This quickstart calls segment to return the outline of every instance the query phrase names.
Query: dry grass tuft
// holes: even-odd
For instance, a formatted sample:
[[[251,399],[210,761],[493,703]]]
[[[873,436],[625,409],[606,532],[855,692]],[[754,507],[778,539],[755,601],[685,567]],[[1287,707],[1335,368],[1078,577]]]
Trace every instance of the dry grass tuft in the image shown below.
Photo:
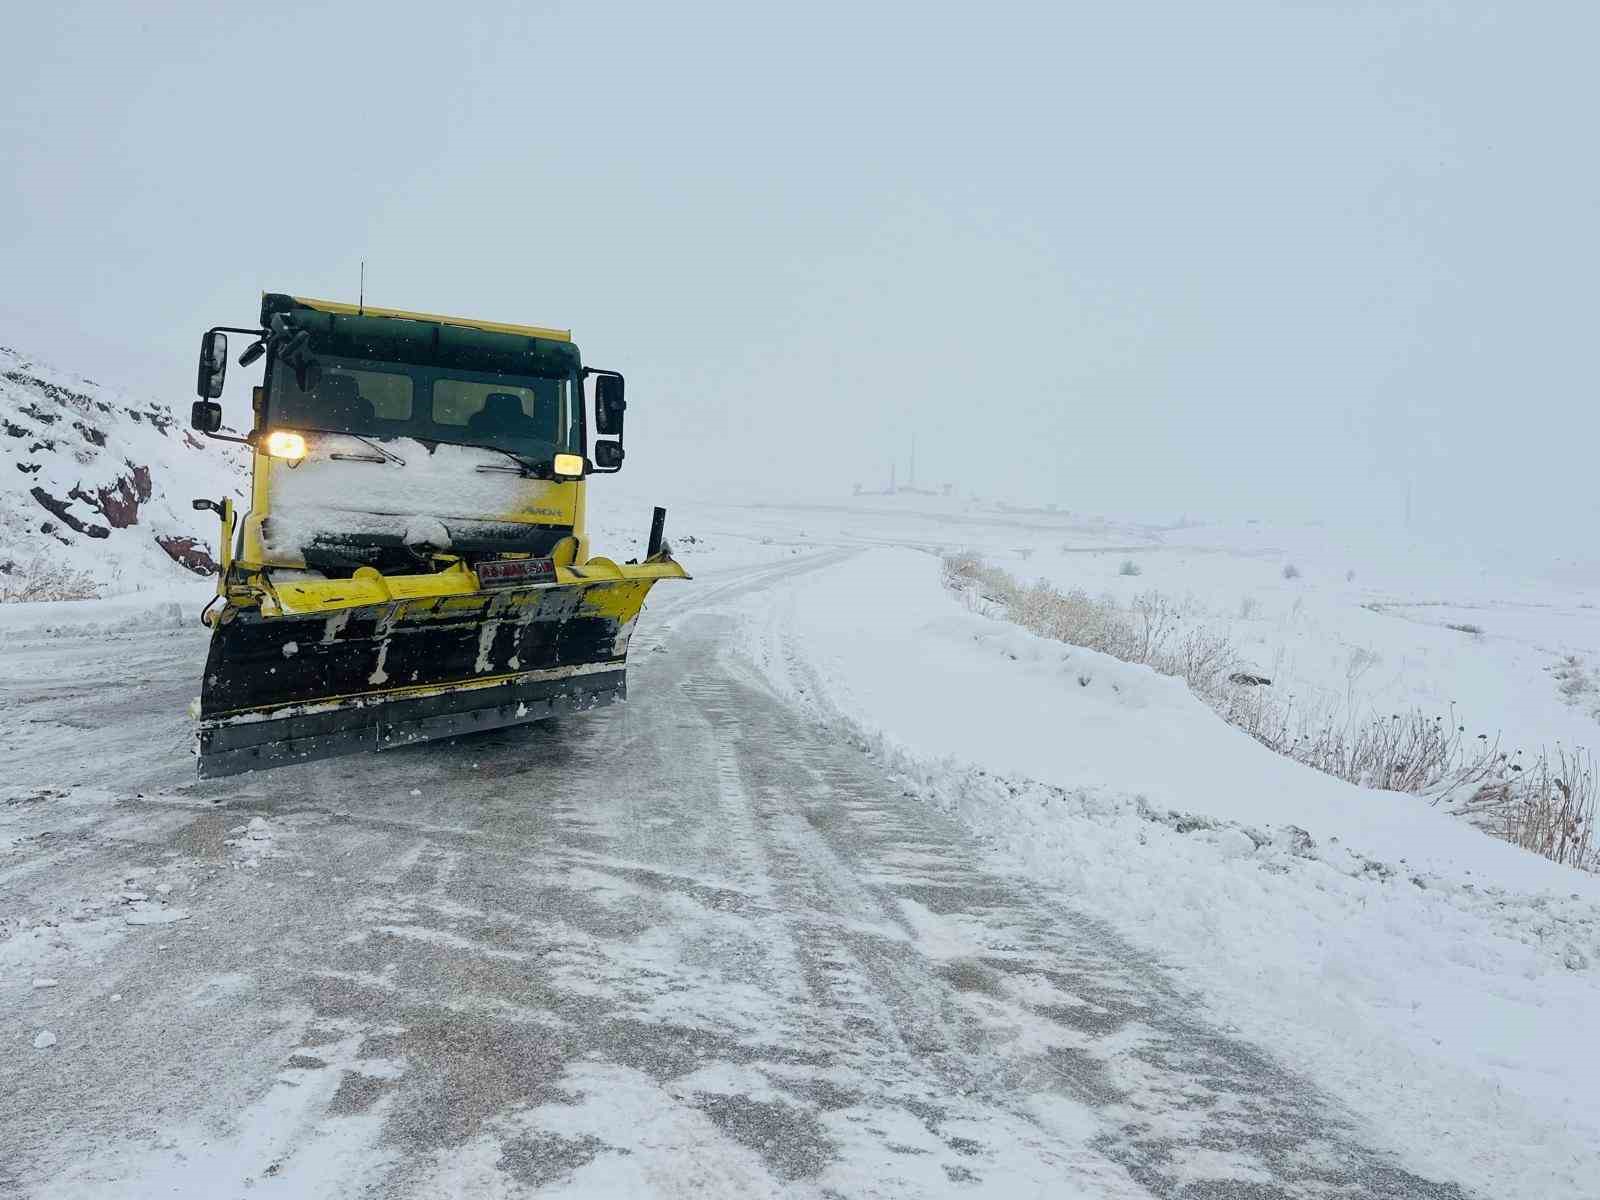
[[[87,572],[77,571],[39,555],[24,564],[6,563],[0,573],[0,603],[94,599],[101,595],[100,587]]]

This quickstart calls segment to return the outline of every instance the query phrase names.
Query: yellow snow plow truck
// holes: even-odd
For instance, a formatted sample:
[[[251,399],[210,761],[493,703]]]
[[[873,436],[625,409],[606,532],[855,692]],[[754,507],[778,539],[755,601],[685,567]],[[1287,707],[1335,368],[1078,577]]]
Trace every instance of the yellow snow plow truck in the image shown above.
[[[213,633],[198,708],[198,770],[208,777],[518,724],[623,700],[626,649],[644,599],[656,580],[688,577],[663,541],[664,511],[656,508],[645,557],[625,564],[590,555],[585,528],[586,478],[621,469],[625,401],[622,375],[584,366],[568,332],[265,294],[258,329],[216,326],[203,336],[192,425],[207,436],[246,443],[251,451],[253,490],[241,521],[230,498],[195,500],[221,517],[219,594],[202,617]],[[263,382],[253,389],[251,432],[241,439],[220,433],[229,333],[246,335],[241,367],[265,358]]]

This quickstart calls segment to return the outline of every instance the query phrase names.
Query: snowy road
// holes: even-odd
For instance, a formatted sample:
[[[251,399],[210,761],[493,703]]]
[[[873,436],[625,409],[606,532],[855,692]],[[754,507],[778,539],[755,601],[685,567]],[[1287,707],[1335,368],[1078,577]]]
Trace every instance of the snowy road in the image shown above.
[[[1160,969],[908,792],[867,755],[796,714],[727,646],[735,621],[718,605],[835,561],[830,554],[694,582],[652,601],[635,642],[627,707],[481,738],[195,784],[184,709],[202,663],[204,638],[188,628],[12,637],[0,662],[0,848],[0,1035],[0,1193],[47,1197],[584,1195],[1456,1197],[1464,1193],[1405,1173],[1288,1066],[1193,1016],[1194,1006]]]

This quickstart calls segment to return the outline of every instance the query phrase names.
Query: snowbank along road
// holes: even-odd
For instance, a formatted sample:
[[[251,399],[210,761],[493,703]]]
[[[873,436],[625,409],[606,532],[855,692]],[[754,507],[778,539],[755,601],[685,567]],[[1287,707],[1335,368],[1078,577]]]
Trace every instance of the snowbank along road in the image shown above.
[[[1062,893],[1031,882],[903,788],[872,759],[783,704],[728,647],[733,621],[719,605],[837,563],[838,551],[708,577],[652,603],[635,641],[627,706],[558,723],[203,784],[192,781],[185,708],[203,659],[203,633],[185,626],[14,635],[0,661],[0,739],[6,824],[0,828],[0,1029],[0,1193],[45,1197],[580,1195],[1458,1197],[1466,1192],[1409,1173],[1292,1068],[1196,1017],[1193,999]]]

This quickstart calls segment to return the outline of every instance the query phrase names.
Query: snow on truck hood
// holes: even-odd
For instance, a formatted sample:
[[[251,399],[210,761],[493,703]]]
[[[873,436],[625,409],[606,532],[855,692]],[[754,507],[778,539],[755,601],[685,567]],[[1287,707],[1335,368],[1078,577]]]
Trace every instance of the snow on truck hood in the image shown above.
[[[409,529],[450,522],[516,519],[571,525],[575,515],[573,489],[551,487],[515,473],[513,460],[497,450],[440,443],[431,448],[415,439],[369,440],[333,434],[316,434],[306,458],[295,464],[273,459],[270,484],[271,545],[302,545],[315,534],[404,534]],[[402,462],[385,459],[372,448],[375,444]],[[361,460],[334,459],[333,454],[362,456]]]
[[[440,443],[433,447],[409,438],[370,441],[333,434],[317,434],[307,457],[296,464],[274,459],[271,485],[273,510],[311,508],[407,515],[480,518],[520,511],[549,518],[570,514],[572,504],[546,500],[527,505],[531,481],[515,473],[513,460],[497,450]],[[366,456],[378,458],[374,445],[404,461],[365,461]],[[364,456],[358,461],[331,458],[333,454]]]

